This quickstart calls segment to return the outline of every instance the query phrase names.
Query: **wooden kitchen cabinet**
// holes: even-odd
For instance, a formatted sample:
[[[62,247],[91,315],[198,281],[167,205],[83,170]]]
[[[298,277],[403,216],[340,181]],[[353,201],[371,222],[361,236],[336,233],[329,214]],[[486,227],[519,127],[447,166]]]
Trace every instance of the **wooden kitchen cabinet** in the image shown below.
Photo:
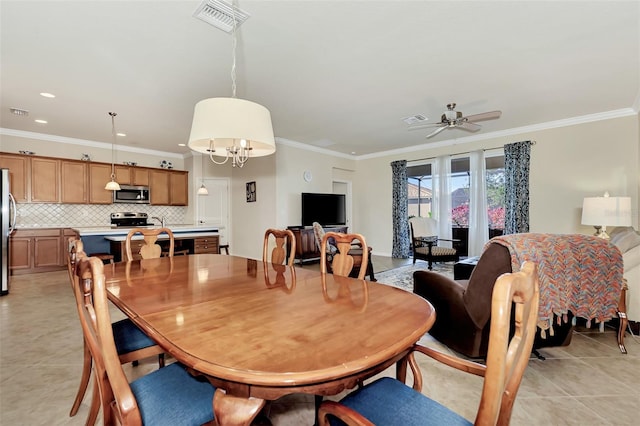
[[[31,272],[32,266],[32,249],[31,236],[25,234],[25,231],[17,230],[10,236],[10,259],[9,257],[10,268],[13,273],[24,272]]]
[[[63,269],[65,262],[63,254],[63,229],[51,228],[49,229],[18,229],[10,236],[10,268],[14,274],[43,272]]]
[[[0,153],[0,167],[9,169],[11,178],[11,190],[18,203],[106,204],[113,204],[113,193],[103,188],[110,181],[112,168],[110,163],[104,163],[18,154]],[[151,205],[188,206],[188,171],[182,171],[123,165],[114,165],[114,171],[117,182],[123,185],[148,186],[151,191]]]
[[[17,202],[28,202],[29,198],[29,194],[28,191],[30,178],[29,161],[29,157],[22,155],[0,154],[0,168],[5,168],[9,169],[10,179],[10,190],[16,201]]]
[[[132,184],[131,170],[131,166],[119,165],[115,165],[114,169],[116,178],[116,180],[119,184],[130,185]]]
[[[78,204],[85,204],[88,200],[88,186],[87,163],[82,161],[61,160],[61,203]]]
[[[152,205],[170,205],[170,175],[168,171],[164,170],[151,170],[149,173],[149,183],[151,202]]]
[[[103,163],[89,163],[89,204],[111,204],[113,201],[113,192],[104,189],[105,185],[110,181],[111,171],[111,165]]]
[[[214,236],[210,237],[194,238],[194,254],[210,253],[211,254],[218,254],[219,250],[219,236]]]
[[[60,165],[61,161],[56,159],[44,157],[31,157],[31,194],[30,201],[36,203],[55,203],[60,202]]]
[[[131,171],[132,185],[141,186],[149,186],[149,170],[145,168],[133,167],[132,166]]]
[[[188,205],[188,172],[174,171],[170,172],[169,185],[170,201],[170,205],[179,206],[177,205],[184,206]]]

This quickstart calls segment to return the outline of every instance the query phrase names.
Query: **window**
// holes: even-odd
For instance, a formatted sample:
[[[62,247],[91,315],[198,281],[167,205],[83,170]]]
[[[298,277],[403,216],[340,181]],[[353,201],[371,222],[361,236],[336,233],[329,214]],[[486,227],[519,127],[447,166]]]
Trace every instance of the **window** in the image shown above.
[[[500,155],[485,158],[486,178],[485,185],[487,197],[487,204],[489,227],[492,230],[504,230],[505,177],[504,172],[504,155]],[[452,159],[451,169],[452,173],[451,177],[452,217],[453,226],[465,228],[469,227],[469,196],[470,186],[469,157]]]
[[[415,216],[422,217],[430,217],[432,209],[432,196],[433,182],[431,174],[431,164],[420,165],[407,167],[407,172],[408,178],[407,182],[408,186],[408,213],[409,217]]]

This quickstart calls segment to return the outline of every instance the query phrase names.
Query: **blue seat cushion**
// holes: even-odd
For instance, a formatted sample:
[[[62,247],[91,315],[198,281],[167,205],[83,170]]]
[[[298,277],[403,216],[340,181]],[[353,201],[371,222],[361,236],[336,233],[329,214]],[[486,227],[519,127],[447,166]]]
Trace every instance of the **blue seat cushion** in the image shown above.
[[[213,407],[213,399],[215,387],[205,380],[201,380],[189,374],[181,364],[174,363],[157,370],[132,382],[130,385],[136,399],[144,425],[155,426],[201,425],[214,420]]]
[[[341,403],[359,413],[376,425],[391,426],[395,425],[408,426],[440,426],[473,425],[468,420],[399,381],[388,377],[384,377],[375,381],[352,393],[343,399]],[[330,416],[330,422],[331,426],[344,425],[343,422],[334,417]]]
[[[156,343],[143,332],[129,319],[123,319],[112,324],[114,339],[118,355],[120,355],[155,345]]]

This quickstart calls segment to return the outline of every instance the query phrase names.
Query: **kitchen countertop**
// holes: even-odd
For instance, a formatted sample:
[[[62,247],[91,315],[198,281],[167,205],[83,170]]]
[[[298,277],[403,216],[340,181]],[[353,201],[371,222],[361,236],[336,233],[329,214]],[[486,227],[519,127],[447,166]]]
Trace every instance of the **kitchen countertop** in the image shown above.
[[[71,228],[81,236],[103,236],[107,237],[126,236],[133,227],[118,227],[103,226],[99,227],[85,227]],[[178,234],[181,238],[186,236],[183,234],[191,234],[205,236],[218,235],[219,227],[207,225],[173,225],[169,224],[165,226],[170,229],[174,234]],[[157,229],[162,227],[156,225],[154,226],[147,226],[141,227],[147,229]],[[202,235],[206,233],[208,235]]]
[[[174,233],[174,239],[188,239],[204,237],[208,237],[219,236],[218,232],[192,232]],[[107,236],[105,235],[105,239],[110,241],[121,242],[126,240],[126,235],[111,235]],[[158,240],[168,239],[169,238],[166,232],[158,235]],[[132,240],[142,240],[144,237],[140,234],[139,234],[132,237]]]

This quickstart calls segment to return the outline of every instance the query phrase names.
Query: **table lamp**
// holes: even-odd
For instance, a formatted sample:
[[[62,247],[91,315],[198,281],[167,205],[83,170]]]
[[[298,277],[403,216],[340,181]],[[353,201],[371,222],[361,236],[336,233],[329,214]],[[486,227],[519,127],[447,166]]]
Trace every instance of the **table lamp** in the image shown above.
[[[631,226],[631,201],[630,197],[612,197],[606,192],[603,197],[585,197],[583,201],[582,219],[581,222],[584,225],[592,225],[596,230],[594,235],[608,240],[609,236],[606,232],[606,226]]]

